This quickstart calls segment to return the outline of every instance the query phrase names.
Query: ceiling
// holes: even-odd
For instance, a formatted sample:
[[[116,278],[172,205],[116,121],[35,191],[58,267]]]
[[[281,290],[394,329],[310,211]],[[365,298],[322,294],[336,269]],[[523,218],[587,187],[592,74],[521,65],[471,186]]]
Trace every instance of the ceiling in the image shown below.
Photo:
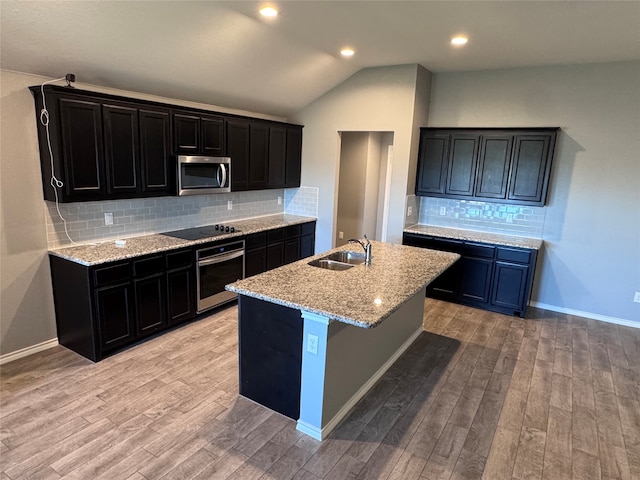
[[[0,0],[0,68],[56,78],[73,72],[80,82],[286,117],[322,95],[364,67],[417,63],[434,72],[440,72],[632,60],[640,59],[640,1],[479,1],[277,1],[281,14],[273,20],[262,19],[257,11],[265,2],[243,1],[28,1]],[[451,47],[450,37],[462,33],[470,37],[465,47]],[[356,56],[346,60],[337,53],[346,44],[356,49]]]

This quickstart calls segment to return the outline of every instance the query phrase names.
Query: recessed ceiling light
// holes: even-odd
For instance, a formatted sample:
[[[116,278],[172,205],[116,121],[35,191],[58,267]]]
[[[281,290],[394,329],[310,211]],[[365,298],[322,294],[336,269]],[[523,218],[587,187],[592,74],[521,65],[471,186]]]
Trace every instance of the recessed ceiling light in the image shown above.
[[[351,48],[343,48],[340,52],[343,57],[352,57],[355,53],[355,51]]]
[[[468,41],[468,38],[465,36],[456,36],[451,39],[451,43],[454,45],[459,46],[465,45]]]
[[[277,16],[279,12],[276,8],[269,6],[267,6],[260,9],[260,11],[261,15],[267,17],[273,17]]]

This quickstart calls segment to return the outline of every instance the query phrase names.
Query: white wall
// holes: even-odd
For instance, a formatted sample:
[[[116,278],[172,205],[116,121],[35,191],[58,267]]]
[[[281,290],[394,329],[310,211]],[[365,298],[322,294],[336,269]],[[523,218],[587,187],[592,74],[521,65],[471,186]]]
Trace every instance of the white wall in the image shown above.
[[[316,235],[316,251],[320,252],[331,248],[335,228],[337,193],[336,181],[339,169],[339,131],[381,131],[394,132],[394,167],[391,183],[391,197],[388,241],[401,243],[404,209],[410,170],[415,172],[415,167],[409,167],[417,155],[419,127],[415,120],[416,112],[416,90],[420,91],[419,99],[428,98],[430,73],[416,65],[402,65],[400,66],[370,68],[362,70],[294,115],[292,120],[305,125],[302,158],[302,184],[319,187],[319,216]],[[417,116],[422,119],[426,107],[420,107]]]
[[[562,128],[552,173],[550,191],[543,234],[545,247],[538,265],[532,299],[543,307],[576,313],[587,312],[591,316],[640,322],[640,304],[632,302],[634,291],[640,291],[640,62],[615,63],[434,74],[428,125],[441,127],[558,126]]]
[[[338,189],[338,197],[336,227],[334,234],[334,241],[336,246],[345,245],[350,238],[358,238],[361,234],[364,222],[365,207],[366,179],[364,174],[367,170],[368,136],[367,132],[341,132]],[[339,232],[343,232],[343,238],[339,239]]]

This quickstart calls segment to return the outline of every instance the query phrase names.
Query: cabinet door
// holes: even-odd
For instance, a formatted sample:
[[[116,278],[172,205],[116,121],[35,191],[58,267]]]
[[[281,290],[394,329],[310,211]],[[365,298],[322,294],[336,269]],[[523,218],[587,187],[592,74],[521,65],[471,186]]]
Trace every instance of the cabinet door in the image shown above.
[[[168,320],[169,324],[174,324],[179,322],[188,320],[195,315],[195,296],[194,273],[193,268],[190,266],[183,268],[174,270],[167,272],[167,298]]]
[[[265,272],[267,268],[266,265],[266,260],[267,256],[266,251],[266,247],[261,247],[251,250],[247,250],[245,254],[245,277],[249,277],[255,275]]]
[[[65,191],[69,200],[92,200],[100,198],[106,193],[106,187],[104,167],[101,105],[95,102],[66,99],[60,99],[60,108],[62,131],[61,135],[62,139]]]
[[[136,193],[139,189],[138,174],[139,156],[138,111],[134,108],[112,105],[103,105],[104,136],[108,186],[107,187],[108,193]]]
[[[285,183],[286,137],[286,129],[283,127],[269,127],[269,152],[268,175],[268,186],[271,188],[283,187]]]
[[[284,263],[284,242],[281,242],[268,245],[266,251],[266,271],[282,266]]]
[[[449,195],[472,196],[474,192],[479,135],[456,134],[451,136],[451,144],[449,157],[446,193]]]
[[[201,118],[202,140],[202,146],[201,151],[204,155],[213,156],[222,156],[226,154],[224,119],[218,116],[207,116]]]
[[[510,162],[513,136],[507,134],[503,135],[483,135],[481,139],[475,193],[477,197],[501,199],[506,198],[507,182],[509,175],[509,166]]]
[[[288,127],[286,135],[286,155],[285,178],[285,188],[294,188],[300,186],[301,178],[301,162],[302,140],[302,127]]]
[[[461,275],[461,263],[459,260],[446,270],[431,283],[427,288],[427,293],[431,296],[446,300],[452,300],[458,295]]]
[[[544,204],[548,183],[549,171],[551,166],[549,156],[551,140],[556,134],[546,135],[519,135],[515,137],[508,192],[508,199],[513,200]]]
[[[313,233],[308,235],[304,235],[300,237],[300,259],[306,258],[314,255],[315,247],[315,237]]]
[[[422,131],[421,134],[416,189],[416,195],[444,194],[445,190],[447,171],[447,162],[449,146],[449,135]]]
[[[460,289],[459,294],[464,301],[470,301],[476,303],[489,303],[489,295],[491,287],[491,283],[493,266],[494,261],[489,259],[462,257],[459,262],[461,265]]]
[[[513,309],[515,313],[520,314],[525,311],[526,307],[524,304],[527,287],[527,282],[529,274],[529,266],[506,262],[496,261],[491,302],[492,305]]]
[[[135,338],[134,317],[135,313],[131,282],[124,283],[101,288],[95,290],[95,300],[96,306],[97,322],[100,328],[100,344],[103,351],[109,350],[126,344],[132,342]]]
[[[247,190],[249,186],[249,123],[241,120],[229,120],[226,122],[227,138],[227,154],[231,159],[231,185],[233,191],[238,191]]]
[[[139,337],[150,334],[165,326],[167,322],[165,304],[165,293],[166,289],[164,272],[148,277],[134,280],[136,307],[137,333]]]
[[[174,113],[173,116],[174,142],[174,151],[178,154],[194,154],[198,153],[200,142],[200,116]]]
[[[297,237],[286,240],[284,247],[284,264],[292,263],[300,258],[300,237]]]
[[[266,124],[250,123],[249,150],[249,181],[248,183],[249,189],[263,189],[267,187],[268,181],[268,161],[269,151],[268,147],[269,133],[269,128]]]
[[[142,192],[156,192],[173,193],[176,172],[171,167],[169,117],[169,112],[144,110],[139,110],[140,143],[140,156],[142,188]]]

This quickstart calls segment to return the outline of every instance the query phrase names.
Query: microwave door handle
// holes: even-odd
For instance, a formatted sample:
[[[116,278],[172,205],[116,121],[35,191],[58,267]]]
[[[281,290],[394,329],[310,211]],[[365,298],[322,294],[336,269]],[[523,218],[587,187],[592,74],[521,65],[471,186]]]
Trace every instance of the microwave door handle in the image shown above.
[[[221,187],[225,187],[227,179],[227,173],[225,164],[220,164],[217,177],[218,175],[219,186]],[[222,178],[220,181],[220,171],[222,174]]]

